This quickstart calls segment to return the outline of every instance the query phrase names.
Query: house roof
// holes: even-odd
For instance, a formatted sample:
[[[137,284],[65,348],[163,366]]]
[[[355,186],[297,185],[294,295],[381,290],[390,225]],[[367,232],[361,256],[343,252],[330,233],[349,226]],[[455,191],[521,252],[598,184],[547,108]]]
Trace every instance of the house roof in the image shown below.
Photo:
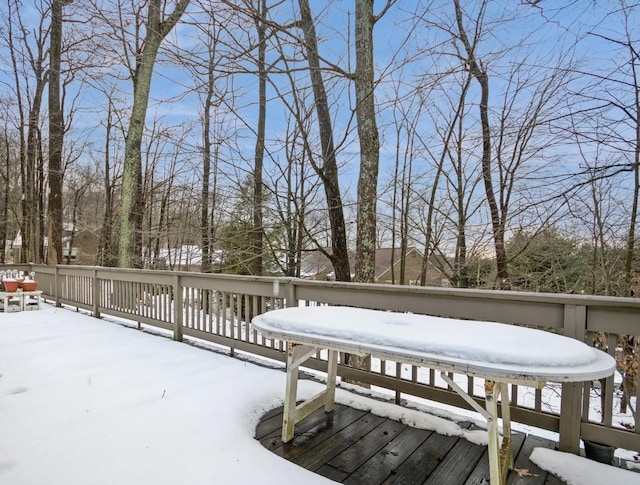
[[[321,275],[333,274],[333,267],[330,261],[323,252],[317,250],[307,252],[303,255],[301,263],[301,277],[306,278],[312,278]],[[375,280],[380,279],[385,273],[389,272],[391,267],[399,262],[401,258],[401,248],[377,248],[375,256]],[[413,255],[422,259],[422,254],[416,247],[408,247],[406,251],[407,256]],[[350,250],[349,254],[351,273],[355,274],[355,252]],[[441,271],[436,267],[431,265],[440,275]],[[331,248],[324,248],[330,254]]]
[[[332,254],[332,248],[323,248],[323,250],[316,250],[306,251],[301,258],[301,267],[300,276],[303,278],[312,278],[318,275],[325,275],[333,273],[334,269],[332,263],[323,251],[329,254]],[[354,251],[348,250],[350,269],[351,273],[353,273],[355,257],[354,259]]]
[[[377,248],[375,256],[375,278],[378,279],[385,273],[390,270],[390,268],[401,260],[401,248]],[[421,253],[414,247],[407,247],[406,254],[408,255],[415,252],[421,257]]]

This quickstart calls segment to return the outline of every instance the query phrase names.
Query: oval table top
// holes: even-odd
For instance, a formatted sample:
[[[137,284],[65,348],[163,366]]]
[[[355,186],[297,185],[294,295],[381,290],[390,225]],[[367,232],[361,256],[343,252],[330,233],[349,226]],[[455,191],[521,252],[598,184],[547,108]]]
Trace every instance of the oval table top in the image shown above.
[[[315,306],[311,307],[294,307],[270,311],[252,318],[252,327],[268,337],[362,355],[371,354],[384,359],[476,376],[499,381],[532,381],[577,382],[603,378],[612,375],[615,369],[615,360],[609,355],[578,340],[543,330],[494,322],[466,320],[338,306]]]

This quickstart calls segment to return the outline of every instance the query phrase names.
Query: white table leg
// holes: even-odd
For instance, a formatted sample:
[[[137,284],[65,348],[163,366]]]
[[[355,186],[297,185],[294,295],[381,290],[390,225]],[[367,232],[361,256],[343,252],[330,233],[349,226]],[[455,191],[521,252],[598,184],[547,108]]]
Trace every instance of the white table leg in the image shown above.
[[[294,429],[296,422],[296,402],[297,396],[298,370],[298,365],[295,365],[295,358],[294,345],[287,342],[287,366],[286,379],[285,398],[283,416],[282,437],[282,441],[286,443],[292,439],[294,435]]]
[[[337,362],[338,352],[334,350],[328,350],[328,364],[327,377],[326,390],[327,390],[325,406],[325,412],[330,412],[334,410],[335,406],[335,394],[336,384],[337,366]]]
[[[501,471],[499,455],[499,447],[498,417],[497,399],[499,394],[500,384],[486,379],[485,384],[485,395],[486,409],[489,415],[487,419],[488,435],[488,449],[490,472],[490,481],[491,485],[501,485]]]
[[[309,358],[316,354],[319,349],[312,346],[287,343],[287,368],[285,398],[283,414],[282,441],[286,443],[293,439],[295,425],[316,410],[323,406],[327,412],[332,411],[334,407],[335,393],[335,385],[337,369],[337,352],[329,351],[329,358],[327,384],[325,389],[297,406],[297,388],[299,372],[299,367]]]
[[[503,485],[506,481],[506,477],[509,469],[513,468],[513,454],[511,444],[510,405],[507,382],[497,382],[490,380],[485,380],[485,405],[484,409],[463,389],[454,382],[445,372],[441,372],[441,378],[454,390],[475,410],[487,419],[488,439],[488,448],[491,485]],[[503,420],[503,438],[501,442],[498,426],[498,399],[500,399],[500,404]]]
[[[510,411],[509,384],[505,382],[500,382],[501,409],[503,426],[503,436],[500,459],[501,465],[501,471],[503,475],[503,480],[506,480],[506,475],[509,469],[513,469],[514,464],[513,457],[513,453],[511,441],[511,420]]]

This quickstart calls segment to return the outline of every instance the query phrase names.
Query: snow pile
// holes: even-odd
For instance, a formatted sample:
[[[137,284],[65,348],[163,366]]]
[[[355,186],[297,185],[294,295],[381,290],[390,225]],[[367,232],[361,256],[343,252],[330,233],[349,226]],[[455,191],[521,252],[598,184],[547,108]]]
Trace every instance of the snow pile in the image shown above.
[[[541,468],[552,473],[569,485],[598,485],[609,484],[640,485],[640,473],[626,470],[609,465],[596,462],[576,455],[543,448],[535,448],[530,457],[531,461],[535,463]]]

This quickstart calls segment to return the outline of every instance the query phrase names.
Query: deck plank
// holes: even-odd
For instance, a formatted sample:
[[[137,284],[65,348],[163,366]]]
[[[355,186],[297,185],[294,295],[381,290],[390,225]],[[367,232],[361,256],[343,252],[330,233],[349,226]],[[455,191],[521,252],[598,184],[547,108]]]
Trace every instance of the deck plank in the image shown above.
[[[272,449],[282,445],[281,436],[283,415],[282,408],[279,408],[280,412],[265,419],[260,423],[256,429],[256,439],[260,440],[265,447]],[[346,406],[336,405],[335,410],[331,413],[327,413],[322,409],[318,409],[311,414],[304,420],[296,426],[296,437],[302,435],[306,437],[311,430],[319,431],[318,426],[328,426],[330,421],[334,419],[337,415],[346,410],[352,410]],[[361,411],[360,416],[365,413]],[[311,431],[312,435],[315,432]]]
[[[370,458],[387,445],[392,439],[408,427],[400,422],[385,420],[378,426],[360,440],[330,460],[329,464],[336,468],[349,474],[351,474]]]
[[[349,484],[376,483],[382,483],[393,475],[396,475],[398,469],[416,449],[416,444],[418,446],[428,439],[433,433],[410,427],[406,427],[383,448],[371,457],[343,482]]]
[[[360,440],[383,422],[384,418],[367,413],[360,418],[323,441],[322,446],[317,446],[291,460],[295,463],[310,470],[315,471],[334,457]]]
[[[293,440],[288,443],[281,443],[282,407],[266,414],[256,428],[256,437],[264,446],[280,456],[336,482],[354,485],[412,485],[421,483],[443,485],[485,485],[489,483],[489,473],[487,447],[471,443],[463,438],[440,435],[432,431],[414,428],[401,423],[342,405],[338,405],[333,413],[325,413],[322,409],[313,413],[298,424]],[[562,485],[562,481],[538,467],[530,461],[529,455],[536,446],[555,448],[555,442],[534,436],[515,432],[512,437],[515,468],[528,470],[531,475],[521,477],[514,471],[510,471],[507,480],[507,485]],[[473,426],[469,423],[457,423],[467,429]]]
[[[485,447],[483,455],[467,479],[464,485],[482,485],[486,483],[487,477],[490,477],[489,461],[488,456],[488,448]],[[522,447],[525,440],[525,433],[512,433],[511,437],[514,463]]]
[[[316,470],[316,474],[317,473],[329,479],[337,482],[342,483],[349,477],[349,474],[338,470],[329,464],[326,464]]]
[[[507,485],[543,485],[546,481],[548,473],[537,466],[528,458],[535,447],[542,447],[552,449],[555,447],[555,442],[544,438],[532,435],[527,435],[521,451],[515,458],[514,463],[514,467],[521,470],[527,470],[529,475],[523,474],[522,476],[513,472],[507,477]]]
[[[423,483],[431,473],[435,470],[458,440],[459,438],[432,433],[428,437],[421,445],[417,447],[413,453],[383,482],[385,485],[398,484],[412,484]]]
[[[475,444],[465,439],[459,439],[447,454],[432,474],[430,474],[422,484],[434,485],[463,483],[476,466],[485,451],[485,447],[480,445]]]
[[[325,414],[325,420],[319,423],[315,426],[300,434],[296,431],[294,438],[290,443],[282,444],[278,437],[279,446],[272,450],[284,458],[293,461],[298,457],[308,452],[314,448],[320,446],[334,434],[363,417],[366,412],[348,408],[336,415],[330,414]]]

